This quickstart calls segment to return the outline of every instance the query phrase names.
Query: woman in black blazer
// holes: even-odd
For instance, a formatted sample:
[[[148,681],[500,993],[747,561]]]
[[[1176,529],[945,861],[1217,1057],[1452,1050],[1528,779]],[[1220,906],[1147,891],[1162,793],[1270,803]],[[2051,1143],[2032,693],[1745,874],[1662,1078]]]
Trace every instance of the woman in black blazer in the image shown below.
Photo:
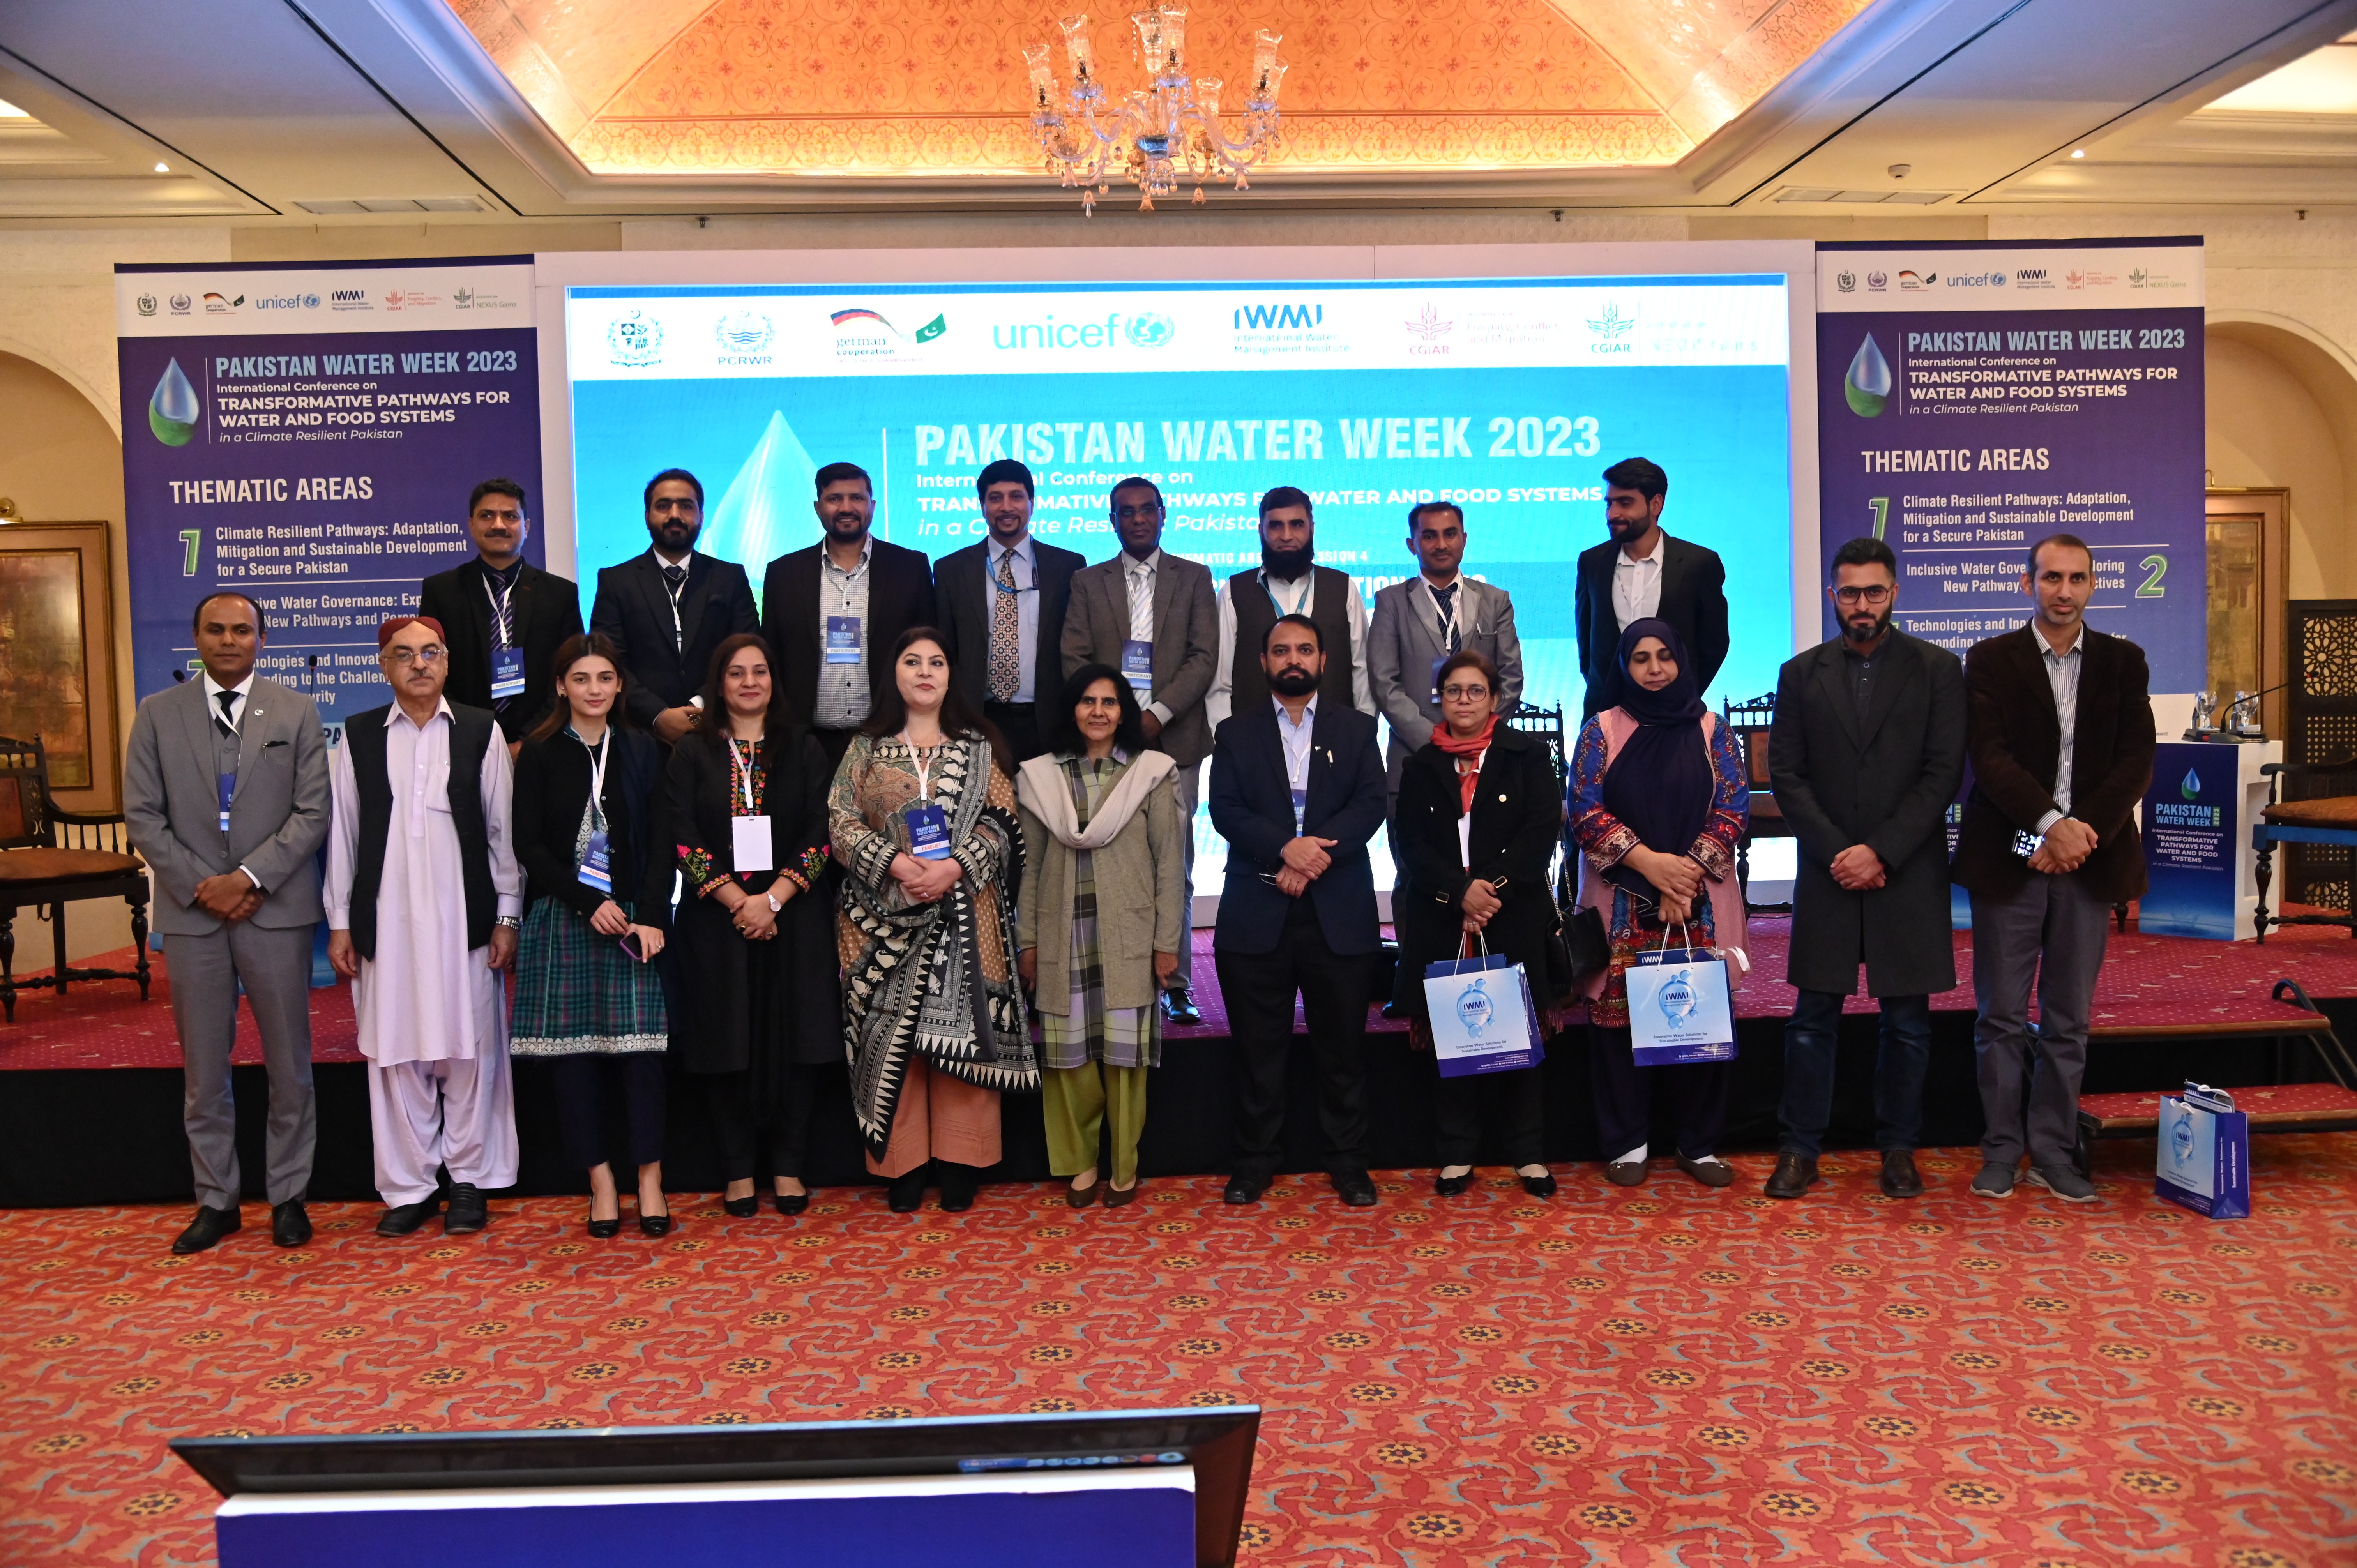
[[[619,652],[604,637],[575,635],[558,647],[552,660],[555,703],[522,742],[512,799],[516,854],[527,877],[528,910],[520,942],[510,1054],[552,1059],[562,1133],[571,1164],[590,1173],[590,1234],[608,1239],[620,1230],[619,1206],[605,1136],[615,1099],[624,1107],[638,1177],[640,1229],[651,1237],[671,1230],[661,1166],[666,1107],[664,1059],[670,1024],[660,978],[651,964],[667,940],[672,864],[660,800],[661,746],[624,722],[626,682]]]
[[[676,1036],[683,1068],[704,1084],[728,1179],[723,1208],[739,1219],[758,1213],[757,1143],[768,1135],[776,1206],[781,1214],[800,1215],[811,1202],[802,1176],[819,1069],[845,1059],[831,899],[816,893],[830,857],[828,795],[834,774],[818,742],[790,715],[765,639],[742,632],[726,639],[715,651],[697,726],[674,747],[665,776],[671,824],[684,888],[676,918],[681,1025]],[[740,820],[767,819],[768,867],[738,870],[734,851]]]
[[[1399,877],[1392,908],[1400,950],[1394,997],[1427,1043],[1430,1027],[1423,983],[1426,965],[1485,949],[1522,965],[1544,995],[1549,940],[1558,922],[1546,875],[1563,822],[1562,791],[1544,743],[1509,728],[1496,717],[1497,672],[1485,657],[1467,650],[1443,662],[1436,678],[1445,723],[1405,764],[1395,815]],[[1449,1197],[1469,1189],[1478,1144],[1485,1121],[1532,1196],[1553,1197],[1557,1183],[1544,1163],[1541,1087],[1536,1069],[1437,1079],[1435,1101],[1441,1168],[1434,1190]],[[1459,840],[1469,783],[1471,798],[1469,832]]]

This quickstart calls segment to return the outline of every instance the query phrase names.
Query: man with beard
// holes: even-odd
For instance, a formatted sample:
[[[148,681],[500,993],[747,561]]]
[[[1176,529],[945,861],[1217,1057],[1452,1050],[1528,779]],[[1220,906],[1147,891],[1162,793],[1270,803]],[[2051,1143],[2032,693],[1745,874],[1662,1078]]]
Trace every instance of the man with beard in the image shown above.
[[[583,629],[576,585],[529,564],[522,554],[531,529],[523,487],[512,478],[494,478],[478,483],[470,499],[468,527],[479,553],[476,559],[423,580],[418,613],[448,628],[452,644],[447,689],[457,702],[494,711],[512,757],[524,736],[556,700],[552,661],[556,649]]]
[[[987,464],[976,479],[977,497],[987,528],[987,539],[942,557],[936,569],[936,626],[942,630],[954,685],[1003,736],[1019,762],[1045,751],[1036,704],[1058,699],[1063,680],[1062,637],[1072,577],[1087,564],[1082,554],[1036,541],[1029,532],[1035,486],[1028,466],[1012,458]]]
[[[1630,457],[1603,471],[1609,540],[1582,552],[1577,564],[1574,621],[1587,691],[1584,713],[1592,717],[1602,706],[1620,632],[1634,620],[1658,617],[1677,630],[1695,664],[1696,690],[1706,693],[1726,660],[1730,644],[1724,565],[1715,551],[1665,534],[1659,523],[1666,501],[1667,476],[1660,467],[1642,457]]]
[[[1286,615],[1267,627],[1257,662],[1268,697],[1225,721],[1216,735],[1209,797],[1212,822],[1230,846],[1215,934],[1215,958],[1237,1055],[1237,1152],[1224,1201],[1241,1206],[1256,1202],[1278,1169],[1296,994],[1300,997],[1319,1084],[1325,1165],[1337,1193],[1349,1207],[1372,1206],[1364,1086],[1366,1019],[1381,934],[1367,843],[1383,821],[1387,788],[1373,719],[1329,695],[1322,684],[1329,667],[1320,626],[1306,615]]]
[[[1219,652],[1205,712],[1215,732],[1232,714],[1252,714],[1271,696],[1258,650],[1279,616],[1298,615],[1317,624],[1326,650],[1318,694],[1372,716],[1376,712],[1367,667],[1368,611],[1355,583],[1345,573],[1315,564],[1311,498],[1296,487],[1281,486],[1267,491],[1259,503],[1263,566],[1235,575],[1221,586],[1218,599]]]
[[[889,655],[901,634],[930,613],[933,601],[933,575],[923,553],[874,538],[871,530],[875,503],[869,476],[856,464],[837,461],[816,471],[814,510],[823,531],[822,542],[780,556],[767,565],[760,626],[778,662],[780,688],[796,718],[807,719],[831,763],[839,763],[857,729],[868,718],[872,691],[890,682]]]
[[[652,730],[666,746],[676,744],[697,721],[690,698],[703,686],[713,652],[728,636],[759,629],[745,567],[694,552],[703,521],[704,490],[694,475],[674,467],[654,477],[641,497],[652,547],[647,553],[599,571],[590,629],[610,639],[623,656],[629,680],[626,703],[630,720]]]
[[[1953,653],[1895,629],[1896,558],[1883,541],[1859,537],[1834,553],[1831,599],[1842,633],[1782,665],[1769,747],[1773,796],[1799,842],[1788,978],[1799,993],[1786,1030],[1781,1154],[1765,1189],[1770,1197],[1799,1198],[1813,1182],[1833,1099],[1837,1034],[1845,998],[1856,991],[1861,962],[1882,1018],[1874,1090],[1882,1190],[1892,1197],[1915,1197],[1924,1190],[1913,1159],[1931,1036],[1930,996],[1955,984],[1944,820],[1962,779],[1966,732],[1963,668]]]

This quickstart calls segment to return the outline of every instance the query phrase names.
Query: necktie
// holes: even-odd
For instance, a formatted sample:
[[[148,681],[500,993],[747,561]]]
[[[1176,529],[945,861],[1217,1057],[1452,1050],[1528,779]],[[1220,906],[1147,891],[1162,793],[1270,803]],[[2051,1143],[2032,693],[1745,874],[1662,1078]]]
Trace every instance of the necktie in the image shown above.
[[[671,564],[662,567],[662,575],[667,582],[673,617],[675,651],[683,650],[683,630],[679,613],[679,599],[686,575],[685,566]]]
[[[520,573],[520,567],[507,574],[487,573],[490,583],[499,585],[491,593],[493,610],[492,646],[495,652],[513,648],[512,612],[512,591]],[[513,702],[514,698],[498,698],[491,703],[495,712],[504,714]]]
[[[1461,636],[1456,617],[1454,604],[1458,585],[1453,583],[1446,587],[1434,587],[1432,591],[1442,620],[1447,654],[1453,656],[1461,650]]]
[[[216,722],[219,732],[225,736],[232,736],[236,733],[233,722],[233,709],[239,695],[235,691],[225,690],[217,693],[215,698],[221,708],[221,714]]]
[[[988,663],[988,693],[991,700],[1001,703],[1012,703],[1020,689],[1019,622],[1011,551],[999,553],[995,573],[997,589],[993,595],[993,619]]]
[[[1127,587],[1130,636],[1136,640],[1151,640],[1153,635],[1152,621],[1152,604],[1155,578],[1151,568],[1132,567],[1127,574]]]

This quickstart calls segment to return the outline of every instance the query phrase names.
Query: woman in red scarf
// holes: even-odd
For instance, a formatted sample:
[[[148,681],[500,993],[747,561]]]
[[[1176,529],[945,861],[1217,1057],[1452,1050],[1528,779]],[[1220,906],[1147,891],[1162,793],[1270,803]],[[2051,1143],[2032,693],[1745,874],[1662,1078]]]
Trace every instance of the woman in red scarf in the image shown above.
[[[1434,678],[1445,722],[1405,766],[1397,805],[1395,843],[1400,873],[1392,908],[1400,951],[1394,998],[1412,1016],[1418,1037],[1428,1043],[1430,1028],[1423,982],[1427,964],[1486,951],[1522,964],[1542,997],[1545,990],[1547,943],[1557,921],[1546,874],[1563,826],[1563,795],[1544,744],[1498,721],[1498,673],[1483,656],[1467,650],[1444,661]],[[1544,1163],[1541,1086],[1536,1068],[1437,1079],[1435,1096],[1440,1169],[1435,1191],[1449,1197],[1468,1190],[1485,1124],[1501,1155],[1534,1197],[1552,1197],[1557,1183]]]

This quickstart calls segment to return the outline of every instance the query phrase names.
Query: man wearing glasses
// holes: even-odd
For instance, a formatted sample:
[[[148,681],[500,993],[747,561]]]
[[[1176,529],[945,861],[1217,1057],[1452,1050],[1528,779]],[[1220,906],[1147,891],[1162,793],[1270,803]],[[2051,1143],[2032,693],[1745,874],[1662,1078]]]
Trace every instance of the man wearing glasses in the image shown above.
[[[1190,888],[1195,855],[1194,827],[1202,761],[1212,741],[1204,706],[1214,673],[1218,637],[1214,591],[1208,568],[1160,550],[1166,510],[1157,484],[1135,476],[1119,482],[1111,492],[1109,510],[1121,550],[1112,560],[1084,568],[1073,575],[1060,652],[1065,678],[1092,661],[1121,671],[1138,697],[1147,742],[1174,758],[1178,807],[1185,823],[1181,856]],[[1178,950],[1178,967],[1161,1001],[1167,1023],[1189,1026],[1202,1022],[1191,997],[1192,941]]]
[[[1875,1077],[1876,1141],[1883,1160],[1879,1186],[1890,1197],[1913,1198],[1924,1190],[1913,1159],[1930,1043],[1930,995],[1955,985],[1945,822],[1963,775],[1966,726],[1962,664],[1953,653],[1892,628],[1897,574],[1894,553],[1880,539],[1855,538],[1834,553],[1829,595],[1841,632],[1781,669],[1770,753],[1772,794],[1799,843],[1788,979],[1799,993],[1787,1030],[1781,1155],[1764,1191],[1771,1197],[1800,1198],[1813,1182],[1832,1106],[1837,1031],[1845,998],[1857,991],[1860,964],[1880,1008],[1880,1045]]]
[[[518,1165],[503,975],[517,951],[524,888],[511,834],[511,764],[491,711],[449,702],[443,693],[450,665],[445,629],[431,618],[397,617],[379,628],[380,666],[396,698],[391,705],[350,716],[328,765],[332,808],[325,897],[331,964],[352,983],[359,1046],[367,1060],[375,1180],[387,1206],[376,1231],[390,1238],[414,1233],[443,1207],[438,1166],[450,1179],[444,1235],[482,1230],[489,1220],[483,1189],[513,1186]]]
[[[936,627],[945,633],[952,682],[1005,738],[1019,762],[1045,750],[1036,707],[1057,699],[1062,677],[1062,633],[1072,577],[1086,564],[1083,555],[1034,540],[1030,527],[1036,484],[1028,465],[1001,458],[986,466],[976,479],[977,499],[988,532],[985,540],[941,558],[935,567]]]

